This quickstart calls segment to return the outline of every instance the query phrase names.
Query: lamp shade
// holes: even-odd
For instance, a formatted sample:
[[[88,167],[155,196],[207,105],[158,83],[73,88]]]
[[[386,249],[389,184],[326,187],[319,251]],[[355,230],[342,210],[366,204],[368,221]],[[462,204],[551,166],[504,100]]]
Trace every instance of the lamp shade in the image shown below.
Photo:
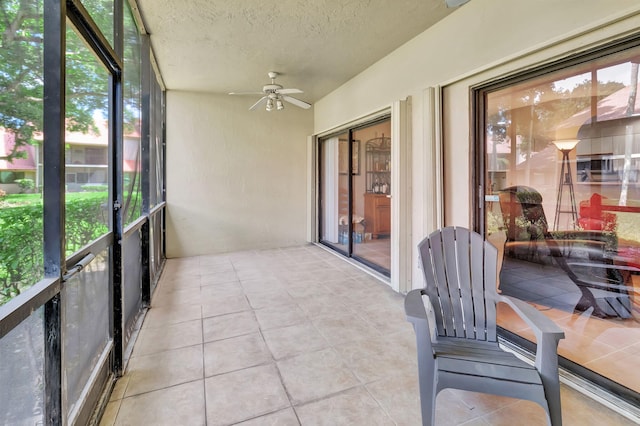
[[[578,139],[562,139],[560,140],[554,140],[553,143],[560,151],[570,151],[576,147],[576,145],[581,141]]]

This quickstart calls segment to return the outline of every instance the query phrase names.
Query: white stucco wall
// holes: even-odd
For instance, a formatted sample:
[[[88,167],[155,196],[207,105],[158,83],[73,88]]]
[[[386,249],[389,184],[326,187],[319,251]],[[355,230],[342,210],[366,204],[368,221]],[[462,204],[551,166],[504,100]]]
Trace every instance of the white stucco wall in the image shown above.
[[[180,257],[251,249],[289,246],[306,243],[307,203],[307,137],[312,131],[313,112],[287,105],[285,110],[268,112],[261,110],[250,112],[247,108],[257,99],[174,91],[167,91],[167,257]]]
[[[470,87],[571,54],[638,31],[640,27],[640,3],[636,0],[472,0],[445,19],[390,54],[315,104],[314,133],[322,133],[391,105],[394,101],[412,97],[412,213],[412,231],[413,247],[436,226],[435,219],[425,221],[425,217],[434,217],[428,210],[436,201],[434,191],[425,184],[425,177],[436,170],[436,164],[427,164],[425,160],[431,158],[433,129],[442,121],[443,147],[444,225],[471,225],[470,199],[471,195],[470,148]],[[428,118],[425,90],[430,87],[444,87],[441,115]],[[412,284],[416,288],[422,282],[421,273],[414,262]],[[417,250],[412,258],[417,259]]]

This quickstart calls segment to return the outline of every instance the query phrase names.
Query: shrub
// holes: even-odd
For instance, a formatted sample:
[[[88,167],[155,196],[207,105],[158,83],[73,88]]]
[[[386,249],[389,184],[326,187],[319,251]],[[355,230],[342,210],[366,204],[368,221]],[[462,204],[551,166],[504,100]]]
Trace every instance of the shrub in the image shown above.
[[[43,276],[42,237],[42,203],[11,207],[0,208],[0,304],[5,302],[16,296],[39,280]]]
[[[39,199],[27,204],[0,207],[0,306],[40,280],[43,275],[43,202]],[[108,231],[108,221],[109,213],[104,204],[106,193],[84,193],[77,196],[71,196],[67,193],[66,210],[66,252],[67,256],[71,254]]]
[[[19,186],[21,190],[21,193],[25,193],[25,192],[33,190],[35,186],[34,181],[33,179],[25,178],[23,179],[18,179],[14,181],[19,185]]]
[[[104,192],[108,191],[108,186],[105,184],[85,184],[81,186],[81,189],[86,192]]]

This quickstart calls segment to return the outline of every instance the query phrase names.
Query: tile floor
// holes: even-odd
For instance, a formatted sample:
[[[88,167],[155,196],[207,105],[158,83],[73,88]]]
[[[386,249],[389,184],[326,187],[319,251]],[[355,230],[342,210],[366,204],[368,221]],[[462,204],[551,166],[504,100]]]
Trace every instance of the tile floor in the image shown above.
[[[418,391],[413,330],[403,317],[403,297],[366,273],[319,247],[309,246],[168,260],[131,357],[126,374],[117,382],[100,425],[420,425]],[[438,396],[436,417],[438,425],[484,425],[545,424],[544,411],[533,403],[506,398],[446,389]],[[564,425],[629,425],[633,422],[563,385],[562,390]]]

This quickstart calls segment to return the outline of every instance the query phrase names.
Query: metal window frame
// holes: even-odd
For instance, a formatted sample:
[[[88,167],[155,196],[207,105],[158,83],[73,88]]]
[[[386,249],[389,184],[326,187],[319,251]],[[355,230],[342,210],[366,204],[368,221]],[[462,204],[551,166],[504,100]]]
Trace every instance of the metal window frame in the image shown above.
[[[146,86],[146,106],[142,111],[142,120],[147,123],[147,138],[142,141],[145,168],[142,173],[146,183],[142,194],[147,203],[141,217],[124,230],[121,207],[123,196],[123,100],[124,0],[114,0],[114,47],[110,45],[79,0],[42,0],[44,28],[43,59],[44,100],[43,105],[43,131],[46,136],[43,146],[44,155],[43,162],[43,256],[44,278],[0,308],[0,339],[7,335],[38,309],[43,308],[44,352],[44,424],[55,425],[84,420],[89,416],[101,391],[94,386],[86,392],[81,403],[82,409],[75,410],[74,419],[65,419],[62,382],[62,350],[63,342],[61,293],[67,273],[81,270],[77,265],[89,260],[109,247],[111,260],[109,329],[112,339],[110,354],[102,354],[110,359],[108,372],[101,368],[92,374],[118,376],[123,372],[122,299],[122,239],[134,231],[147,227],[142,254],[143,292],[146,292],[146,303],[150,302],[150,251],[157,247],[150,247],[148,225],[151,217],[162,215],[166,207],[164,199],[166,162],[165,147],[165,92],[153,63],[153,53],[146,37],[147,46],[142,55],[146,62],[141,84]],[[108,232],[69,257],[65,257],[65,149],[66,33],[69,21],[80,36],[109,72],[109,174],[112,184],[108,202],[112,207]],[[160,154],[162,179],[162,200],[149,212],[150,188],[149,166],[151,159],[150,125],[159,133],[162,141]],[[162,256],[153,272],[157,278],[164,263],[165,243],[165,224],[163,219],[161,226],[162,235],[154,241]],[[137,10],[133,1],[134,18]]]

